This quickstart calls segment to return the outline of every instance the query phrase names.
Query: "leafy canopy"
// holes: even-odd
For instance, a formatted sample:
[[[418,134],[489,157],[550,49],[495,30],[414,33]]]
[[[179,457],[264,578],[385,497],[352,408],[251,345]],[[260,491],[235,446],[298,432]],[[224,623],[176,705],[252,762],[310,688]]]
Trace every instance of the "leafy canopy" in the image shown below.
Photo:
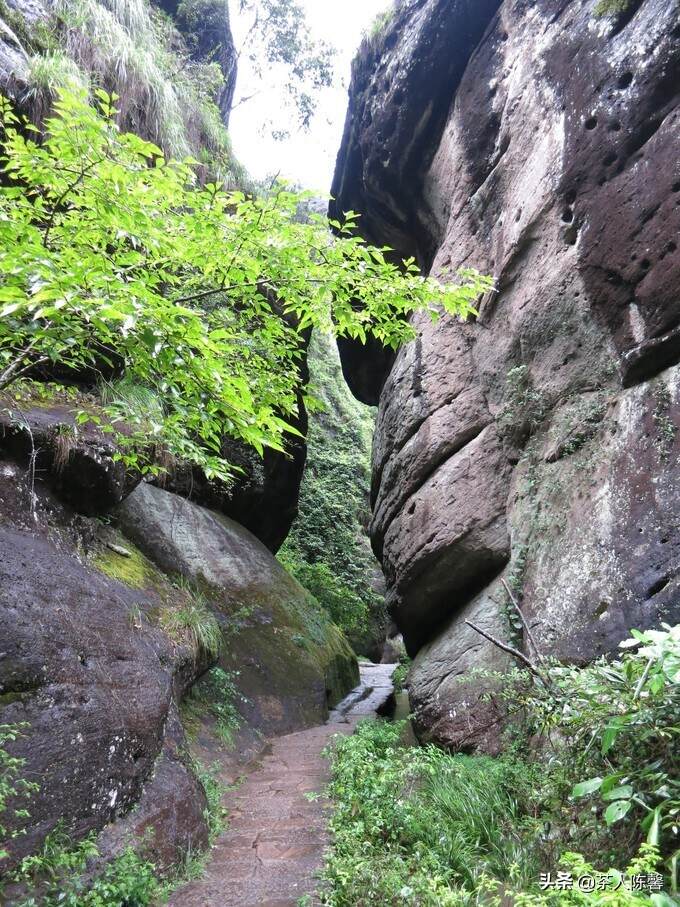
[[[407,316],[423,309],[435,320],[442,311],[465,317],[479,294],[491,288],[491,281],[472,271],[461,271],[459,284],[443,286],[421,275],[412,259],[398,267],[355,235],[356,214],[335,225],[343,238],[331,239],[324,218],[298,223],[295,215],[302,199],[279,184],[260,199],[196,182],[193,161],[166,160],[158,148],[135,135],[121,133],[114,122],[114,99],[99,91],[97,108],[81,92],[64,90],[46,124],[44,140],[30,138],[32,126],[19,123],[7,100],[0,101],[0,155],[4,176],[0,190],[0,393],[21,377],[58,365],[76,375],[114,367],[156,394],[163,403],[144,416],[129,416],[125,457],[131,465],[150,469],[154,447],[201,466],[210,476],[228,477],[228,465],[220,453],[224,434],[241,440],[262,452],[265,446],[282,449],[297,409],[302,333],[312,325],[363,341],[370,335],[393,348],[415,336]],[[111,433],[128,412],[110,402],[101,425]],[[99,416],[80,413],[81,422]]]

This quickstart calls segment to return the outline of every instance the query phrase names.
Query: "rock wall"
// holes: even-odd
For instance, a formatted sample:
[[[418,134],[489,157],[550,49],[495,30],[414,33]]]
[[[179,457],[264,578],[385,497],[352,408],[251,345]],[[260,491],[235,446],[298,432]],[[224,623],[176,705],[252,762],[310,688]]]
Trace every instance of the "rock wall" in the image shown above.
[[[466,325],[446,317],[435,325],[416,319],[418,338],[391,359],[356,347],[342,351],[357,394],[381,401],[373,451],[372,542],[383,563],[393,612],[416,660],[411,679],[412,702],[422,736],[462,749],[497,746],[499,713],[480,697],[486,683],[470,675],[472,668],[504,668],[506,659],[465,624],[466,618],[527,647],[500,579],[512,588],[544,653],[579,663],[614,650],[629,628],[678,621],[680,361],[680,157],[680,7],[676,0],[632,0],[618,16],[597,17],[592,0],[512,0],[475,4],[461,0],[410,0],[402,3],[381,35],[365,44],[355,62],[346,127],[334,182],[332,213],[356,209],[366,236],[417,258],[425,269],[445,280],[462,265],[494,275],[497,291],[480,300],[478,318]]]

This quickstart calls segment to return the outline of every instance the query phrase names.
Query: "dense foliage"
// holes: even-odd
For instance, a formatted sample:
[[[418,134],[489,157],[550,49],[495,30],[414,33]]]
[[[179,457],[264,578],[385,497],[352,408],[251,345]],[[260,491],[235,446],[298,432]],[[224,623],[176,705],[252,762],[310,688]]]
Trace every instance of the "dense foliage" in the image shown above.
[[[622,658],[585,667],[543,666],[537,676],[505,676],[503,696],[517,716],[516,738],[503,758],[450,756],[432,748],[408,749],[401,746],[399,725],[364,725],[354,738],[340,740],[332,754],[332,793],[336,806],[333,823],[335,842],[326,866],[329,905],[409,904],[418,905],[500,904],[503,895],[512,892],[513,903],[530,907],[566,904],[602,905],[677,904],[679,843],[680,627],[637,633],[623,644]],[[559,889],[554,884],[558,872],[569,874],[574,887]],[[593,879],[593,891],[578,887],[578,878]],[[540,885],[540,873],[551,873],[552,883]]]
[[[366,528],[370,513],[367,491],[370,483],[370,452],[374,418],[373,411],[354,399],[344,381],[337,350],[329,337],[315,332],[309,347],[310,391],[316,402],[310,415],[307,463],[300,494],[299,515],[279,555],[280,560],[315,597],[347,635],[359,653],[364,655],[380,635],[384,636],[384,598],[376,588],[379,571],[370,547]]]
[[[643,835],[668,858],[671,874],[676,877],[680,840],[680,625],[672,628],[664,625],[664,629],[638,632],[621,644],[623,655],[614,661],[602,659],[587,667],[559,666],[551,667],[544,682],[526,682],[524,694],[517,689],[504,694],[533,723],[531,730],[553,741],[551,766],[558,806],[562,799],[562,823],[575,823],[572,831],[590,854],[607,850],[613,855],[632,855]],[[569,796],[586,805],[575,812]]]
[[[159,889],[152,864],[142,859],[129,848],[109,864],[95,880],[88,880],[86,873],[89,863],[100,855],[94,837],[90,835],[74,845],[61,828],[57,828],[46,838],[41,852],[25,858],[17,871],[12,874],[12,881],[26,883],[31,891],[17,903],[19,907],[99,907],[147,907]]]
[[[85,369],[123,369],[130,379],[155,392],[164,405],[128,436],[127,457],[138,466],[151,445],[165,447],[172,455],[201,465],[209,474],[225,476],[228,468],[220,453],[225,433],[261,450],[267,445],[281,450],[289,420],[296,413],[301,331],[315,325],[364,340],[369,334],[394,347],[414,335],[404,317],[417,309],[465,315],[489,281],[465,271],[460,285],[442,286],[421,276],[412,260],[401,269],[387,262],[383,251],[366,245],[352,233],[353,217],[338,227],[345,238],[331,241],[323,221],[295,222],[299,198],[280,186],[267,197],[251,199],[213,184],[198,187],[191,162],[167,161],[156,146],[116,129],[113,100],[100,91],[99,110],[91,106],[83,93],[63,92],[48,123],[44,142],[27,138],[6,100],[1,106],[4,183],[0,190],[0,392],[24,375],[57,364],[77,375]],[[110,404],[109,416],[120,421],[127,413]],[[81,414],[82,422],[97,416]]]

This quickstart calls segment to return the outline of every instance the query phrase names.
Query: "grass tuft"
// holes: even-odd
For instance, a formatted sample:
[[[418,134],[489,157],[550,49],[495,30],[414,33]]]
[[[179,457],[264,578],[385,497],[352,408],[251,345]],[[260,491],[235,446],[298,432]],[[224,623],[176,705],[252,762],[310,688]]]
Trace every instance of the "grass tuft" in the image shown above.
[[[175,641],[184,641],[188,639],[197,649],[205,651],[211,658],[216,658],[219,654],[222,643],[222,632],[219,624],[215,616],[209,608],[205,597],[199,592],[194,592],[189,600],[180,606],[162,611],[160,622],[162,627]]]

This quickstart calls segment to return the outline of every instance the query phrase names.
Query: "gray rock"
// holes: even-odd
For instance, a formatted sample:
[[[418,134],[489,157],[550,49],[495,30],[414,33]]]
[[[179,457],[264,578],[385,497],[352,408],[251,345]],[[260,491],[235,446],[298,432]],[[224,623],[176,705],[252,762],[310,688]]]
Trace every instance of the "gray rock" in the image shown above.
[[[238,628],[221,654],[221,664],[226,670],[239,672],[239,688],[246,700],[240,706],[249,725],[267,734],[284,733],[324,721],[330,707],[355,685],[358,675],[357,660],[339,630],[333,625],[310,596],[280,565],[268,549],[243,527],[228,518],[147,484],[140,486],[120,507],[115,516],[125,535],[131,539],[165,572],[181,574],[209,590],[212,605],[228,633],[230,625]]]

